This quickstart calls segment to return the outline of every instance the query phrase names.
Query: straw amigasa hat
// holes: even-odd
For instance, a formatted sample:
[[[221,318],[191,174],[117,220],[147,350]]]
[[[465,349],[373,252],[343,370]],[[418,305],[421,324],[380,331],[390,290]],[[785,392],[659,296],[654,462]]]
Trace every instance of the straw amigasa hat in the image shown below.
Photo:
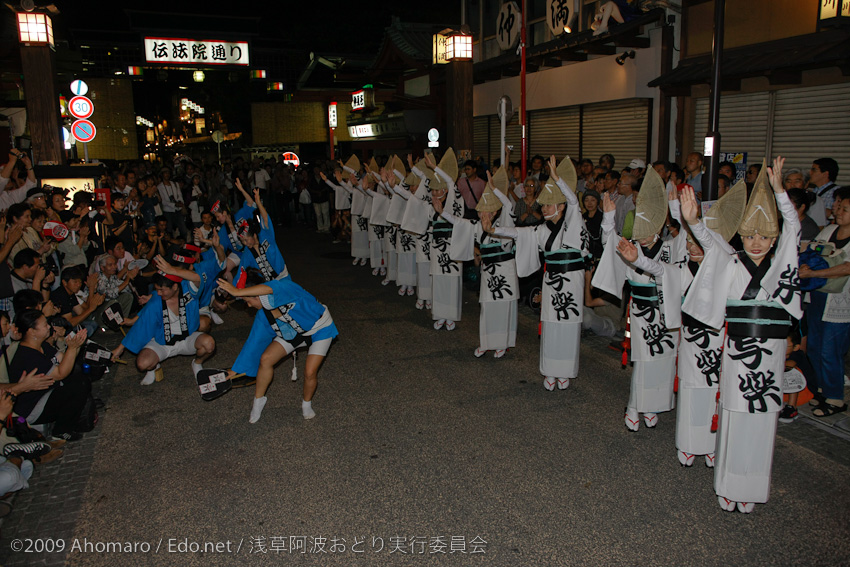
[[[348,160],[344,165],[348,167],[357,172],[360,170],[361,165],[359,160],[356,155],[352,154]],[[348,179],[351,174],[344,169],[342,175],[343,179]]]
[[[457,181],[459,173],[458,165],[456,156],[452,148],[448,148],[437,166],[448,175],[453,181]]]
[[[632,235],[632,240],[642,240],[656,235],[664,225],[667,217],[668,208],[665,183],[654,169],[648,168],[641,186],[636,202],[634,225]]]
[[[373,156],[370,161],[367,167],[371,171],[378,175],[380,175],[380,168],[377,163],[375,157]]]
[[[566,197],[558,186],[551,179],[546,181],[541,189],[537,199],[537,202],[541,205],[556,205],[566,203]]]
[[[558,165],[556,168],[557,175],[562,179],[573,192],[576,192],[577,182],[577,173],[573,163],[569,156],[566,156]]]
[[[403,162],[398,155],[394,155],[390,163],[393,170],[397,171],[404,175],[406,169]]]
[[[756,181],[741,222],[738,232],[741,236],[752,236],[756,234],[772,238],[780,235],[775,198],[773,192],[768,186],[766,161],[763,161],[762,168]]]
[[[710,207],[704,218],[704,222],[707,227],[717,233],[728,242],[737,231],[743,217],[746,206],[746,183],[742,179]]]
[[[403,182],[403,183],[409,187],[413,187],[419,184],[419,178],[414,172],[408,173]]]
[[[479,212],[495,212],[502,208],[502,203],[493,191],[488,183],[475,209]],[[509,182],[505,168],[500,168],[493,178],[493,185],[502,192],[506,194]]]

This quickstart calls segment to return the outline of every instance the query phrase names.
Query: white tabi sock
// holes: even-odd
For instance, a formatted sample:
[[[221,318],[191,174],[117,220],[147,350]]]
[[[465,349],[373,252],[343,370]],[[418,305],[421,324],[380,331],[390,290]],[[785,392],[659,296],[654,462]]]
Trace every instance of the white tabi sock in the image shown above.
[[[211,310],[210,315],[211,319],[214,324],[219,325],[223,324],[224,323],[223,319],[219,316],[219,314]]]
[[[264,396],[260,398],[254,398],[253,405],[249,419],[249,423],[256,423],[260,419],[262,412],[267,400],[267,396]]]
[[[304,419],[311,419],[316,415],[311,405],[311,401],[302,401],[302,412]]]
[[[191,365],[193,373],[196,378],[199,371],[203,370],[203,367],[201,363],[196,363],[193,358]]]
[[[156,371],[160,368],[159,364],[155,369],[147,371],[144,376],[140,383],[141,385],[146,386],[151,385],[155,382],[156,376]]]

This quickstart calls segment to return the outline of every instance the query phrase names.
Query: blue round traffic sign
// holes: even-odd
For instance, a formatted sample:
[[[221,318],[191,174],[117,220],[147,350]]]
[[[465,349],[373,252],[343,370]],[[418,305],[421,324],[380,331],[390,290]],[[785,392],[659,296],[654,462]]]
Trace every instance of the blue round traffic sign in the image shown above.
[[[82,119],[74,122],[71,127],[71,133],[76,140],[83,143],[91,142],[96,137],[96,129],[94,124],[88,120]]]

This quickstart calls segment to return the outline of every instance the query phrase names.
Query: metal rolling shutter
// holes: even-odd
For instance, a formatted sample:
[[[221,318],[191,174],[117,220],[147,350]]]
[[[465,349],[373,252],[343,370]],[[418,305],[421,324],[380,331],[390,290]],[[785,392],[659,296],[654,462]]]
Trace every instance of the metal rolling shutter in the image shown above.
[[[631,99],[627,100],[588,105],[584,106],[583,127],[582,155],[596,162],[603,153],[610,153],[614,155],[616,169],[626,167],[633,158],[648,159],[647,153],[649,134],[649,99]]]
[[[564,108],[534,111],[530,113],[529,122],[529,156],[540,154],[547,158],[554,154],[560,162],[566,155],[578,159],[579,151],[579,142],[580,114],[579,107]]]
[[[488,155],[489,151],[489,116],[481,116],[473,118],[473,157],[476,158],[482,154],[489,163]]]
[[[720,110],[721,152],[748,152],[747,164],[761,163],[768,148],[769,92],[761,92],[741,95],[722,96]],[[701,98],[696,100],[694,142],[694,150],[699,152],[703,151],[705,134],[708,132],[709,98]],[[685,162],[685,155],[680,160]]]
[[[516,111],[511,120],[506,126],[506,144],[513,146],[511,161],[517,161],[520,159],[521,151],[521,127],[518,122],[518,117]],[[494,159],[499,159],[501,154],[500,141],[500,120],[497,115],[491,115],[489,123],[490,147],[488,163],[492,164]]]
[[[772,151],[773,156],[781,155],[786,158],[786,169],[795,167],[808,171],[814,159],[830,156],[839,163],[838,184],[850,186],[850,82],[827,86],[791,89],[776,91],[775,112]]]

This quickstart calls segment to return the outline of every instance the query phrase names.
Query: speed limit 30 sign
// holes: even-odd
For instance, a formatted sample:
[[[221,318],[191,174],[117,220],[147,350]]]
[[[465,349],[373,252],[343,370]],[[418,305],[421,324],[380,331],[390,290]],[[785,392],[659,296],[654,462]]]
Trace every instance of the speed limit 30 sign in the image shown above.
[[[70,101],[68,107],[70,114],[77,119],[87,119],[93,114],[94,108],[92,101],[88,98],[84,96],[75,96]]]

